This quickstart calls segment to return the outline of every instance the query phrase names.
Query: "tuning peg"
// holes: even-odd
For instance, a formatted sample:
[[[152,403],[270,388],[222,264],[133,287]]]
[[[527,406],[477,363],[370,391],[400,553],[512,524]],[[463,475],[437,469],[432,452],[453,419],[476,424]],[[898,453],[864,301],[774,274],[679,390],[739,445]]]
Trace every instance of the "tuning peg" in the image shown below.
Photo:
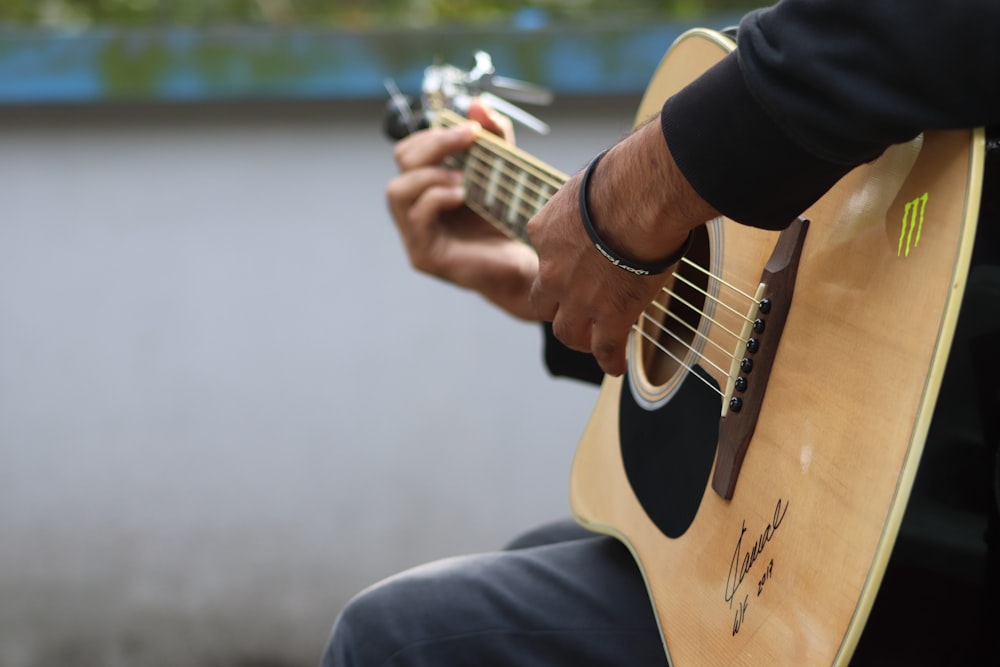
[[[547,135],[550,131],[550,126],[543,121],[533,115],[511,103],[489,92],[480,93],[480,99],[493,108],[517,122],[540,134]]]
[[[419,100],[411,96],[404,95],[392,79],[385,79],[384,85],[388,92],[390,97],[386,105],[386,112],[383,124],[383,129],[390,138],[398,141],[427,125],[422,117],[418,118],[415,112],[420,106]]]
[[[478,97],[493,108],[535,132],[547,135],[550,126],[505,98],[510,98],[527,104],[546,105],[551,103],[553,94],[543,87],[506,77],[496,77],[491,57],[483,50],[475,53],[473,68],[467,72],[447,64],[432,65],[425,69],[420,100],[403,95],[391,78],[383,82],[390,96],[384,126],[386,133],[394,139],[400,139],[428,125],[428,115],[433,115],[437,109],[447,108],[465,116],[473,99]]]
[[[551,104],[554,98],[553,93],[546,88],[520,80],[499,76],[492,76],[489,81],[488,89],[504,97],[518,102],[540,106],[546,106]]]

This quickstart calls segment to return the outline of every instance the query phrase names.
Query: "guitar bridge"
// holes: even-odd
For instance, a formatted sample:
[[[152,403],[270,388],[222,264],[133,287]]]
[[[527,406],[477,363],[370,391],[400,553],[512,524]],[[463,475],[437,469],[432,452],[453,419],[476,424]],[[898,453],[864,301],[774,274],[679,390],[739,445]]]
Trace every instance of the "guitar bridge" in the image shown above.
[[[757,294],[734,353],[723,404],[715,469],[711,485],[718,495],[727,500],[732,498],[740,471],[754,432],[773,364],[792,300],[798,266],[809,221],[799,217],[781,233],[770,258],[764,268]]]

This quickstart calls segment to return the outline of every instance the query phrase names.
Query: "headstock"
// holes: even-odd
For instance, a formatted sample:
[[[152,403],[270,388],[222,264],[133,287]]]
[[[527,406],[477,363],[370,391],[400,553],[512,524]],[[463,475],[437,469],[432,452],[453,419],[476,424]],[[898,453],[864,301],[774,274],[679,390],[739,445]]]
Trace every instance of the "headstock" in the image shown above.
[[[553,94],[545,88],[518,80],[496,75],[491,57],[482,50],[475,54],[473,67],[467,71],[448,64],[430,66],[425,69],[420,98],[404,95],[391,79],[384,82],[390,95],[383,128],[390,139],[399,140],[414,132],[432,126],[435,110],[449,109],[462,115],[466,114],[473,99],[478,98],[494,109],[536,132],[545,134],[550,130],[547,124],[517,106],[510,100],[533,105],[546,105],[551,103]]]

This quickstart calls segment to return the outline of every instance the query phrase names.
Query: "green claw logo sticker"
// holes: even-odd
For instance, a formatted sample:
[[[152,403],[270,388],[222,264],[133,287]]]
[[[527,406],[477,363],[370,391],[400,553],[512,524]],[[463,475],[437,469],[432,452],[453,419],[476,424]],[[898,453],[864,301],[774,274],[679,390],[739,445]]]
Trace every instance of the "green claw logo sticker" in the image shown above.
[[[911,248],[915,248],[919,245],[926,207],[928,199],[928,192],[905,204],[897,252],[897,256],[909,256]]]

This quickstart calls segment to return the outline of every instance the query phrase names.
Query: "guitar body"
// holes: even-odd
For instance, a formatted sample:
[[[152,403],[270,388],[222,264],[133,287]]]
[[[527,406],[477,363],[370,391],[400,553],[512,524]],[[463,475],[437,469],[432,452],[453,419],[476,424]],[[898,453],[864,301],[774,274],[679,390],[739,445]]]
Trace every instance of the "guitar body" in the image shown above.
[[[746,319],[780,235],[719,218],[701,229],[688,258],[709,270],[707,276],[690,269],[694,290],[672,278],[668,287],[696,305],[697,316],[665,295],[666,310],[676,307],[683,325],[643,323],[644,334],[632,333],[629,373],[623,378],[606,378],[572,466],[571,501],[577,520],[590,529],[617,537],[632,551],[645,577],[671,665],[678,667],[713,665],[843,665],[849,660],[867,618],[894,543],[924,443],[957,316],[972,247],[984,153],[981,131],[929,132],[853,171],[802,216],[809,221],[780,340],[764,341],[772,346],[773,363],[730,499],[713,487],[719,439],[727,420],[745,417],[727,409],[735,359],[747,354],[732,334],[746,331]],[[658,112],[664,100],[733,49],[728,37],[697,29],[680,37],[662,61],[636,117],[641,121]]]

